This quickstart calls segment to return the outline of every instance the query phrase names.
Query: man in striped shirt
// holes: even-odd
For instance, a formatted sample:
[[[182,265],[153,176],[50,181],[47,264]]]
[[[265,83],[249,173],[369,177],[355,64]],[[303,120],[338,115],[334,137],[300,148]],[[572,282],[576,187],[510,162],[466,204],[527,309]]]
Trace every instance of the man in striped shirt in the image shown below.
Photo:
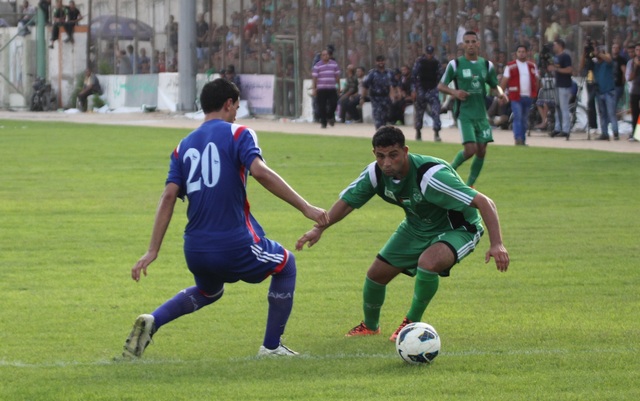
[[[312,72],[312,95],[317,97],[318,112],[322,128],[326,128],[328,122],[333,126],[335,122],[335,112],[337,105],[337,98],[338,100],[337,90],[340,80],[340,70],[336,61],[332,59],[329,50],[323,50],[321,54],[321,58],[319,62],[314,65]]]

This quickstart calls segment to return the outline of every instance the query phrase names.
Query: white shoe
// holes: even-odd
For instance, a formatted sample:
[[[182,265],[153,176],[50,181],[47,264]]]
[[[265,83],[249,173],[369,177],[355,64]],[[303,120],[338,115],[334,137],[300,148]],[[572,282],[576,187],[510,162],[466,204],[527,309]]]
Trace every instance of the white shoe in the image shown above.
[[[282,344],[281,344],[275,349],[267,349],[264,345],[260,347],[258,354],[259,357],[268,356],[296,356],[300,354],[290,349]]]
[[[148,314],[143,314],[138,316],[135,322],[131,332],[125,342],[122,354],[124,358],[140,358],[148,345],[151,341],[152,337],[156,330],[153,316]]]

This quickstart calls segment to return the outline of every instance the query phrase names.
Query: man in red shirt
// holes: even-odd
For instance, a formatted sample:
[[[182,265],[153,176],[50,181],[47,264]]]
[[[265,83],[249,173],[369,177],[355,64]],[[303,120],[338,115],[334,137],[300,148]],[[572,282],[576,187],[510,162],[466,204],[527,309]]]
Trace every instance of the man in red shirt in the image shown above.
[[[526,145],[525,140],[528,127],[528,118],[531,107],[537,96],[539,78],[539,74],[535,64],[527,59],[528,53],[528,48],[524,45],[518,45],[516,52],[516,59],[509,62],[505,68],[501,82],[501,86],[508,94],[513,115],[513,128],[515,143],[517,145]]]

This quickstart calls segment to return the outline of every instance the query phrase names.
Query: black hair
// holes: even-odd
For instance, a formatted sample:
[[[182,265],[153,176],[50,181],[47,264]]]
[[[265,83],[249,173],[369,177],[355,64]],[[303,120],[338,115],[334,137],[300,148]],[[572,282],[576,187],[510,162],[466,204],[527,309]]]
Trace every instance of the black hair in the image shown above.
[[[379,128],[374,135],[372,139],[372,144],[374,148],[379,147],[388,147],[398,145],[404,149],[405,143],[405,137],[402,131],[398,128],[390,125],[386,125]]]
[[[565,41],[559,38],[558,38],[554,40],[554,42],[561,46],[564,49],[566,46],[565,42],[563,42]]]
[[[240,91],[234,83],[224,78],[219,78],[204,85],[200,97],[200,102],[202,109],[205,114],[221,110],[225,102],[230,98],[234,103],[239,99]]]
[[[463,36],[471,35],[476,37],[477,39],[478,37],[477,32],[469,30],[471,31],[466,31]]]

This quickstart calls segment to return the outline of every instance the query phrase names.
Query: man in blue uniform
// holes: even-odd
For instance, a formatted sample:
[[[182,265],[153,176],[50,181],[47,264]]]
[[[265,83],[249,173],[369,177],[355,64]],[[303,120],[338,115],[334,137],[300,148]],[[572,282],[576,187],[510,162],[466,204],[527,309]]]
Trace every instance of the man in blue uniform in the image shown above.
[[[195,285],[182,290],[151,313],[138,316],[124,346],[123,354],[125,358],[140,358],[156,331],[170,321],[211,304],[222,297],[225,283],[238,282],[259,283],[272,275],[268,296],[269,307],[265,337],[258,356],[292,356],[298,354],[280,343],[293,303],[296,275],[296,265],[294,255],[274,241],[267,238],[262,228],[250,212],[246,191],[248,173],[270,192],[293,206],[321,226],[328,224],[328,215],[325,211],[310,204],[294,191],[279,175],[265,164],[253,130],[233,123],[239,106],[239,89],[227,79],[217,79],[206,84],[201,93],[200,100],[206,122],[180,142],[171,155],[170,167],[164,191],[159,202],[149,248],[131,270],[132,277],[136,282],[157,257],[177,200],[186,196],[189,202],[187,213],[188,221],[184,234],[184,251],[187,265],[195,280]]]
[[[391,106],[391,100],[390,93],[393,88],[397,87],[397,82],[394,77],[392,70],[386,68],[385,57],[381,55],[376,57],[376,68],[371,70],[365,78],[363,84],[371,101],[372,111],[375,127],[377,129],[386,124],[389,114]],[[364,100],[364,95],[361,99],[361,105]]]
[[[428,110],[430,116],[433,121],[434,141],[438,142],[441,141],[439,133],[441,129],[440,111],[441,107],[439,96],[438,84],[442,74],[442,68],[440,63],[434,55],[435,48],[430,45],[425,48],[425,54],[417,59],[413,67],[412,74],[414,91],[413,95],[414,99],[416,140],[422,140],[421,130],[423,126],[424,113]]]

